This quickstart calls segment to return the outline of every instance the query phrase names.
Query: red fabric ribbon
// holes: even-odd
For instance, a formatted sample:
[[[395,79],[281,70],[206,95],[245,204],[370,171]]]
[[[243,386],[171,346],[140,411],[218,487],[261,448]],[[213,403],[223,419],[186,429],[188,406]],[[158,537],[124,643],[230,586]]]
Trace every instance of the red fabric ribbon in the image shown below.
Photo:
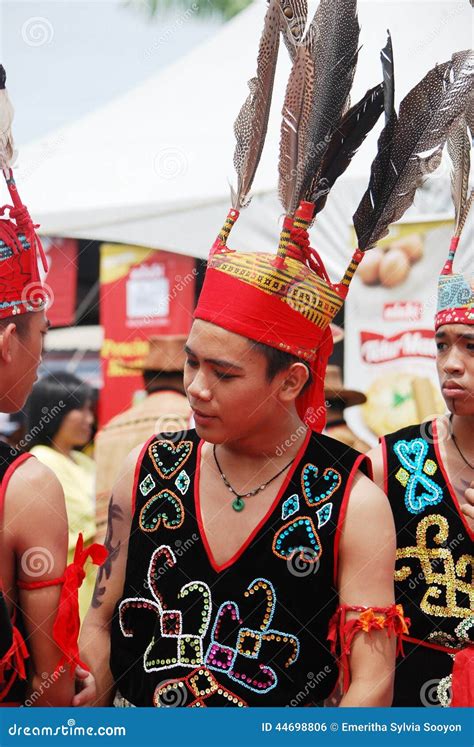
[[[452,677],[452,694],[451,707],[470,707],[474,706],[474,645],[471,645],[457,652],[455,656]]]
[[[25,661],[29,656],[28,650],[22,635],[17,627],[14,624],[12,628],[13,638],[12,644],[0,662],[0,681],[7,677],[10,669],[10,678],[7,684],[2,687],[0,682],[0,701],[4,700],[17,678],[24,680],[26,679],[26,672]]]
[[[388,636],[395,634],[397,638],[397,655],[402,652],[402,635],[408,632],[411,619],[404,617],[402,605],[394,604],[388,607],[369,607],[340,605],[330,620],[327,638],[330,642],[331,653],[335,656],[339,653],[343,677],[343,693],[347,692],[350,684],[350,678],[349,657],[354,637],[361,631],[369,634],[373,631],[385,630]],[[360,613],[358,617],[346,621],[346,615],[347,611],[355,611]]]
[[[78,591],[85,577],[84,564],[89,557],[94,564],[99,566],[103,564],[108,556],[108,551],[102,544],[94,543],[84,550],[83,536],[81,532],[78,538],[73,561],[65,570],[62,580],[63,586],[59,603],[58,612],[53,627],[53,637],[56,643],[61,650],[63,655],[57,666],[56,671],[64,664],[68,665],[73,673],[77,665],[89,670],[86,664],[79,659],[78,641],[80,626]]]

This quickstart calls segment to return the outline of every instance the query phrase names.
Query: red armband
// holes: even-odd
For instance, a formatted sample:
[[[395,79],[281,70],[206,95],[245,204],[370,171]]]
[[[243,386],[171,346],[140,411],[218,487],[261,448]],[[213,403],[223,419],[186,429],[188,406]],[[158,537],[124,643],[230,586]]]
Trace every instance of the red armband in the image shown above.
[[[403,654],[402,641],[402,635],[408,633],[410,620],[404,617],[403,606],[394,604],[388,607],[371,607],[340,605],[331,619],[329,625],[328,639],[331,645],[331,652],[334,656],[339,658],[343,674],[343,693],[347,692],[350,682],[349,657],[354,636],[361,631],[369,634],[373,631],[385,630],[388,636],[395,635],[397,639],[397,646],[396,655]],[[355,611],[360,613],[358,617],[346,620],[347,611]]]
[[[76,545],[73,562],[66,567],[63,575],[59,578],[46,581],[28,583],[24,582],[19,583],[20,588],[31,590],[62,584],[62,588],[56,618],[53,625],[53,639],[62,652],[62,656],[56,668],[55,673],[65,664],[70,667],[71,675],[78,665],[89,671],[88,666],[79,659],[78,641],[80,626],[78,592],[85,577],[84,564],[89,557],[95,565],[101,566],[108,556],[108,551],[103,545],[95,543],[84,549],[83,536],[80,532]]]

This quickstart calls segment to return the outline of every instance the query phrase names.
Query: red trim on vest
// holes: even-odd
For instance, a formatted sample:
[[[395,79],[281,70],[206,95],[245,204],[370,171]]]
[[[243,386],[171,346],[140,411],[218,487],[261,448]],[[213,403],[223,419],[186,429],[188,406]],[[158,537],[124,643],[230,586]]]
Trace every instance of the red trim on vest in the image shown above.
[[[365,461],[369,466],[371,472],[371,466],[369,458],[364,454],[360,454],[355,461],[348,478],[342,500],[335,534],[334,545],[334,583],[337,589],[338,581],[338,571],[339,549],[340,541],[342,534],[349,499],[354,479],[361,464]]]
[[[285,492],[301,459],[305,452],[311,437],[311,431],[309,429],[281,486],[274,500],[261,520],[246,540],[231,558],[221,565],[216,562],[207,539],[203,522],[200,501],[200,493],[199,489],[200,475],[201,452],[204,441],[202,439],[198,445],[194,488],[194,496],[197,521],[200,533],[210,564],[216,572],[221,572],[229,567],[238,560],[248,547],[274,511]]]
[[[470,707],[474,706],[474,645],[472,644],[456,653],[452,675],[452,696],[451,707]]]

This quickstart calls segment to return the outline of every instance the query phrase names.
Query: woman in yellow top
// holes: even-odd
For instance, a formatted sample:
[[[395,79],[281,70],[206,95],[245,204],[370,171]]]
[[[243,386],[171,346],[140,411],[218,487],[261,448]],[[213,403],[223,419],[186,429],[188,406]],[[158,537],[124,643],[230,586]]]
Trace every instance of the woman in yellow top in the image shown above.
[[[27,405],[27,433],[24,439],[30,452],[55,473],[64,490],[69,528],[68,553],[68,563],[72,562],[79,531],[83,534],[85,547],[92,543],[96,532],[95,513],[95,464],[92,459],[77,449],[85,446],[91,440],[94,417],[92,410],[93,395],[90,387],[75,376],[64,371],[41,378],[34,387]],[[79,593],[80,616],[83,621],[91,601],[95,580],[95,573],[89,560],[85,566],[86,576]]]

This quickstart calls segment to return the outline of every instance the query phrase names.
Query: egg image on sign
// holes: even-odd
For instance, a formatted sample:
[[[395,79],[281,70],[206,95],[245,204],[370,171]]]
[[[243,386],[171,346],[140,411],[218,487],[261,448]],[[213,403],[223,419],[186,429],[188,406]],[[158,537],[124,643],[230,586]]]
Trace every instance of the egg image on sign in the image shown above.
[[[424,244],[421,234],[413,233],[398,239],[394,240],[382,247],[378,247],[366,253],[358,271],[358,275],[363,283],[370,286],[383,286],[389,288],[393,288],[400,285],[406,281],[414,264],[422,259],[424,255]]]

